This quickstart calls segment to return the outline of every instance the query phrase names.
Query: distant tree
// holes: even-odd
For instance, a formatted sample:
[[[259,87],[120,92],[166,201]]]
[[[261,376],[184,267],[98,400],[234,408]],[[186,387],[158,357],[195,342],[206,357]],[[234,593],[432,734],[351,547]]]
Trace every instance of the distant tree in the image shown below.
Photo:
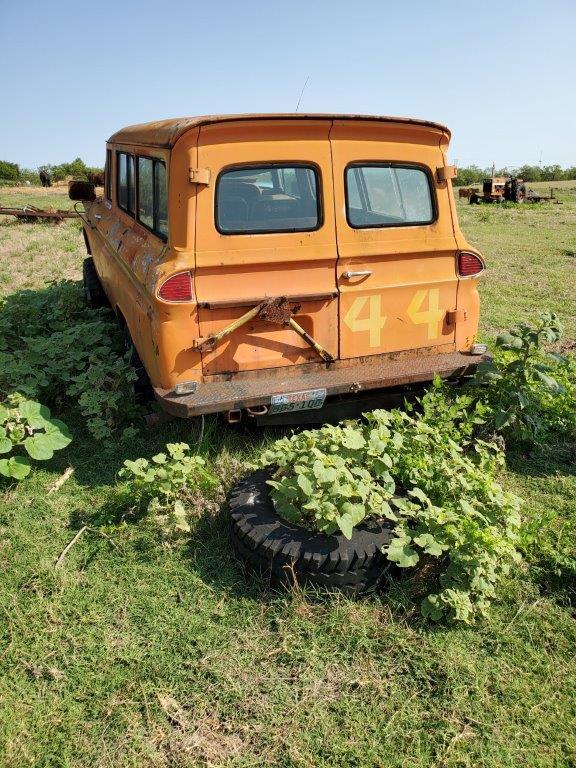
[[[561,166],[557,165],[550,165],[542,167],[541,172],[541,179],[544,181],[553,181],[562,180],[564,177],[563,172]]]
[[[485,174],[478,166],[473,165],[466,167],[459,167],[458,170],[457,176],[454,183],[458,186],[467,186],[479,183],[481,183]]]
[[[527,182],[571,180],[576,180],[576,166],[564,169],[558,164],[541,167],[537,165],[530,165],[526,164],[518,168],[506,167],[495,169],[494,176],[517,176]],[[458,168],[458,175],[454,182],[455,186],[467,186],[480,183],[486,178],[491,178],[493,167],[482,169],[475,165],[470,166]]]
[[[56,165],[49,165],[41,166],[38,170],[44,170],[49,173],[53,181],[61,181],[68,177],[87,180],[89,172],[101,171],[104,169],[98,168],[94,168],[88,167],[82,159],[78,157],[72,161],[63,163]]]
[[[539,166],[528,165],[524,165],[517,169],[516,175],[528,182],[536,182],[541,180],[541,170]]]
[[[19,180],[22,182],[28,182],[32,185],[36,186],[40,184],[39,174],[37,170],[22,168],[20,171]]]
[[[8,181],[19,181],[20,171],[18,164],[5,161],[0,161],[0,179]]]

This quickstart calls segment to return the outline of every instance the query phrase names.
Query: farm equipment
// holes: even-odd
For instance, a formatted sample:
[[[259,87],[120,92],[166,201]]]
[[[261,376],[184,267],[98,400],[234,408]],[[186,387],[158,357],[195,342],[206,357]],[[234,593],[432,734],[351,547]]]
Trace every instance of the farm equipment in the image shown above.
[[[475,192],[470,195],[469,200],[469,204],[476,204],[482,202],[487,203],[509,201],[521,203],[527,198],[526,186],[521,178],[513,177],[498,177],[494,176],[484,179],[481,192]]]
[[[551,187],[549,196],[542,195],[532,189],[527,189],[523,179],[514,176],[506,177],[497,177],[492,174],[492,177],[484,179],[482,186],[482,190],[465,190],[466,194],[461,196],[467,196],[470,204],[501,202],[507,201],[519,203],[528,202],[535,203],[549,201],[559,202],[554,194],[554,189]]]
[[[42,209],[30,205],[26,205],[20,208],[18,207],[4,207],[0,206],[0,215],[11,215],[22,221],[30,223],[38,219],[52,220],[55,224],[66,218],[74,218],[78,217],[78,213],[70,210]]]

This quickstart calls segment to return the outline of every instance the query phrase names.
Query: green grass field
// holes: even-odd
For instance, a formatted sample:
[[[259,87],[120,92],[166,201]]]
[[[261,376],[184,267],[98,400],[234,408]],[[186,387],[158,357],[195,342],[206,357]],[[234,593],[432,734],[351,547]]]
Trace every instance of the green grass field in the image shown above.
[[[168,547],[136,523],[109,530],[116,547],[97,533],[86,531],[56,571],[55,560],[83,524],[98,525],[123,459],[154,455],[168,441],[199,442],[199,423],[173,422],[152,431],[140,430],[135,439],[98,444],[65,414],[75,435],[73,443],[15,487],[0,486],[0,767],[93,768],[220,766],[399,768],[567,768],[576,766],[576,630],[573,581],[559,575],[559,555],[573,553],[576,541],[576,479],[573,448],[509,455],[502,482],[525,498],[527,521],[538,534],[532,548],[504,585],[488,619],[472,628],[424,624],[410,599],[410,585],[400,585],[385,596],[354,601],[340,597],[269,593],[263,584],[247,579],[229,551],[225,513],[203,504],[188,542]],[[567,187],[560,195],[562,205],[500,207],[459,205],[461,224],[470,241],[487,255],[488,273],[482,285],[482,336],[487,339],[516,321],[533,318],[542,309],[556,310],[565,322],[568,342],[576,338],[576,194]],[[78,223],[23,224],[0,219],[0,295],[25,287],[40,291],[49,280],[79,277],[84,248]],[[270,436],[238,433],[209,417],[199,450],[218,466],[227,486]],[[1,204],[22,204],[22,192],[1,189]],[[75,472],[54,494],[47,491],[69,465]],[[26,201],[45,206],[47,196],[26,189]],[[65,195],[52,191],[48,204],[65,208]]]

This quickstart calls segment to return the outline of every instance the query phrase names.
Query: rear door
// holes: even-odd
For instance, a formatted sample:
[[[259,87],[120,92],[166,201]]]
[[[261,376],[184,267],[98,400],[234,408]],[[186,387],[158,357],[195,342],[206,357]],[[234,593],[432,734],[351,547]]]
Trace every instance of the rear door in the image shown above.
[[[198,145],[198,165],[210,171],[210,185],[199,188],[197,196],[195,287],[199,311],[200,337],[205,338],[225,329],[262,301],[271,298],[286,297],[299,309],[294,319],[314,340],[336,358],[338,351],[338,303],[335,273],[337,258],[329,133],[331,122],[326,120],[286,121],[255,120],[212,124],[201,127]],[[211,351],[202,351],[203,373],[207,375],[278,367],[322,360],[317,352],[290,327],[276,325],[256,317],[232,332]]]
[[[441,352],[454,350],[455,326],[449,323],[447,313],[456,309],[457,281],[455,266],[456,244],[451,217],[447,182],[436,182],[436,168],[445,164],[441,149],[442,131],[424,126],[335,120],[331,131],[338,252],[337,277],[340,300],[340,357],[345,358],[417,349]]]

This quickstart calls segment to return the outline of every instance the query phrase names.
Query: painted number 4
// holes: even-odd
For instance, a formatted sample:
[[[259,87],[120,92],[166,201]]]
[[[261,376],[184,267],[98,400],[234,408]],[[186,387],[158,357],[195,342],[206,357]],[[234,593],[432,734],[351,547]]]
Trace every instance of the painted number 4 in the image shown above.
[[[387,318],[381,314],[381,295],[359,296],[353,301],[348,311],[344,317],[344,323],[354,332],[369,331],[369,348],[381,347],[381,332],[385,324]],[[365,307],[368,302],[368,316],[360,319],[360,315],[364,313]]]
[[[423,289],[416,292],[407,310],[408,315],[414,324],[422,324],[427,325],[427,332],[428,340],[433,340],[439,337],[439,323],[444,320],[445,311],[439,307],[439,289]],[[428,304],[427,309],[424,309],[424,304],[428,296]]]

